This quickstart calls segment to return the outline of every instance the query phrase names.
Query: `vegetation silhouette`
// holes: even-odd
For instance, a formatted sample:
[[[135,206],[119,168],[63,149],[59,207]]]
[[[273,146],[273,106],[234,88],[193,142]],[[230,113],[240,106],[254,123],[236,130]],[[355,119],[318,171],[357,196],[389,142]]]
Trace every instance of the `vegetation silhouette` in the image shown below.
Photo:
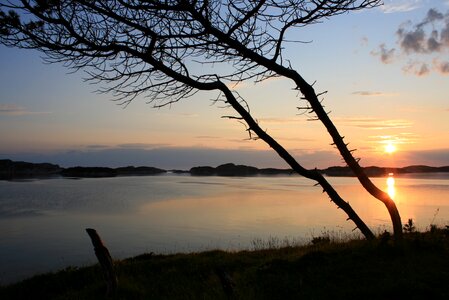
[[[248,102],[239,95],[233,87],[245,81],[261,82],[276,77],[286,77],[302,95],[303,105],[298,106],[299,111],[309,114],[311,119],[321,121],[344,160],[368,193],[384,203],[390,215],[395,238],[402,239],[402,225],[400,215],[394,202],[389,195],[374,185],[366,174],[346,142],[333,123],[319,98],[326,92],[319,93],[293,68],[283,56],[287,33],[294,29],[317,23],[337,15],[381,5],[381,0],[365,0],[307,1],[303,0],[257,1],[242,0],[236,1],[216,0],[206,1],[188,0],[166,1],[129,1],[121,0],[109,1],[25,0],[20,2],[0,1],[0,43],[13,47],[41,50],[47,62],[59,62],[75,71],[82,69],[86,71],[91,82],[104,84],[101,92],[112,93],[116,100],[125,105],[143,93],[155,107],[162,107],[194,95],[200,91],[216,91],[216,102],[232,107],[237,115],[223,116],[244,123],[250,139],[262,139],[297,173],[316,182],[337,206],[345,212],[367,239],[374,239],[374,235],[365,223],[317,169],[306,169],[277,141],[265,131],[251,114]]]
[[[382,235],[382,239],[370,240],[341,240],[331,234],[315,238],[307,245],[300,246],[281,241],[277,244],[267,240],[264,247],[259,247],[248,251],[230,252],[215,250],[198,253],[162,255],[150,253],[115,262],[114,268],[117,275],[118,284],[115,297],[106,298],[104,292],[104,271],[99,264],[94,266],[79,268],[67,268],[56,273],[43,274],[12,285],[0,287],[0,299],[183,299],[401,299],[449,299],[449,276],[445,276],[449,267],[449,229],[434,226],[430,231],[420,232],[404,233],[403,242],[398,245],[388,233]]]

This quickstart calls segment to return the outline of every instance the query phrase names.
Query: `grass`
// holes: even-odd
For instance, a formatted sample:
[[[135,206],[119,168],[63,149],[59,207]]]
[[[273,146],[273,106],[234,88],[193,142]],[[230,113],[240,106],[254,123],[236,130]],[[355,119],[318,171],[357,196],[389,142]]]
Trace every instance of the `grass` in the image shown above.
[[[260,249],[261,241],[257,241],[257,249],[250,251],[231,252],[219,251],[210,251],[199,253],[167,255],[146,254],[132,258],[114,262],[119,284],[118,292],[113,299],[376,299],[449,299],[449,230],[433,227],[430,231],[423,233],[413,231],[406,234],[403,242],[396,245],[388,234],[383,234],[377,241],[353,240],[336,242],[327,236],[314,238],[308,246],[296,246],[288,244],[281,247],[272,240],[269,244],[271,249]],[[70,268],[54,273],[40,275],[12,285],[0,287],[0,299],[105,299],[105,285],[99,265],[83,268]]]

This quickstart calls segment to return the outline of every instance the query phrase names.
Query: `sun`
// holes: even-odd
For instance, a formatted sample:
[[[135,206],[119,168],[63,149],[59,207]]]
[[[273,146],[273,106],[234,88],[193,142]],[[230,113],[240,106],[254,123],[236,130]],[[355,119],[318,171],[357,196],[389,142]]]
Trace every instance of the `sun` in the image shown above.
[[[385,152],[390,154],[396,151],[397,150],[395,145],[394,145],[390,142],[386,144],[384,148],[384,150]]]

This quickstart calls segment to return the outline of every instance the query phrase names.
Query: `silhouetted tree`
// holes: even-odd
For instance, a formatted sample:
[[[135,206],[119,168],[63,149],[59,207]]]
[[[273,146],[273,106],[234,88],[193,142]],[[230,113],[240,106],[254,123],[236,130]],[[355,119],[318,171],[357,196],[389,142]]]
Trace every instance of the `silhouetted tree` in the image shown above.
[[[41,50],[49,62],[61,62],[74,70],[87,69],[89,79],[103,84],[102,92],[109,92],[125,104],[144,93],[156,107],[164,106],[193,95],[199,91],[217,91],[217,101],[222,101],[233,108],[239,115],[227,117],[245,122],[250,138],[261,138],[299,174],[317,182],[335,204],[345,212],[367,238],[374,238],[373,234],[350,206],[318,171],[306,169],[297,162],[291,154],[260,127],[251,114],[247,102],[231,88],[233,84],[248,80],[259,82],[271,77],[284,77],[290,79],[308,104],[301,108],[316,116],[324,125],[344,160],[368,192],[385,204],[390,214],[396,239],[402,238],[402,225],[396,205],[389,196],[374,185],[364,172],[325,111],[313,87],[296,71],[289,66],[283,55],[286,34],[289,30],[320,22],[330,17],[352,11],[375,7],[381,4],[381,0],[260,0],[197,0],[120,0],[100,1],[37,0],[33,1],[0,1],[0,42],[8,46]],[[212,65],[216,68],[205,68]]]

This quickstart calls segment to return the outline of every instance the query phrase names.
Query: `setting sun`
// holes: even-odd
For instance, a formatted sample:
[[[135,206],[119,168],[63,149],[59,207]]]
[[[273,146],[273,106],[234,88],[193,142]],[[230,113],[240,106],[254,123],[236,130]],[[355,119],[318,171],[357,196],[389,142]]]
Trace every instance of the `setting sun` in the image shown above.
[[[390,153],[390,154],[396,151],[396,146],[391,143],[389,143],[385,145],[384,150],[386,153]]]

